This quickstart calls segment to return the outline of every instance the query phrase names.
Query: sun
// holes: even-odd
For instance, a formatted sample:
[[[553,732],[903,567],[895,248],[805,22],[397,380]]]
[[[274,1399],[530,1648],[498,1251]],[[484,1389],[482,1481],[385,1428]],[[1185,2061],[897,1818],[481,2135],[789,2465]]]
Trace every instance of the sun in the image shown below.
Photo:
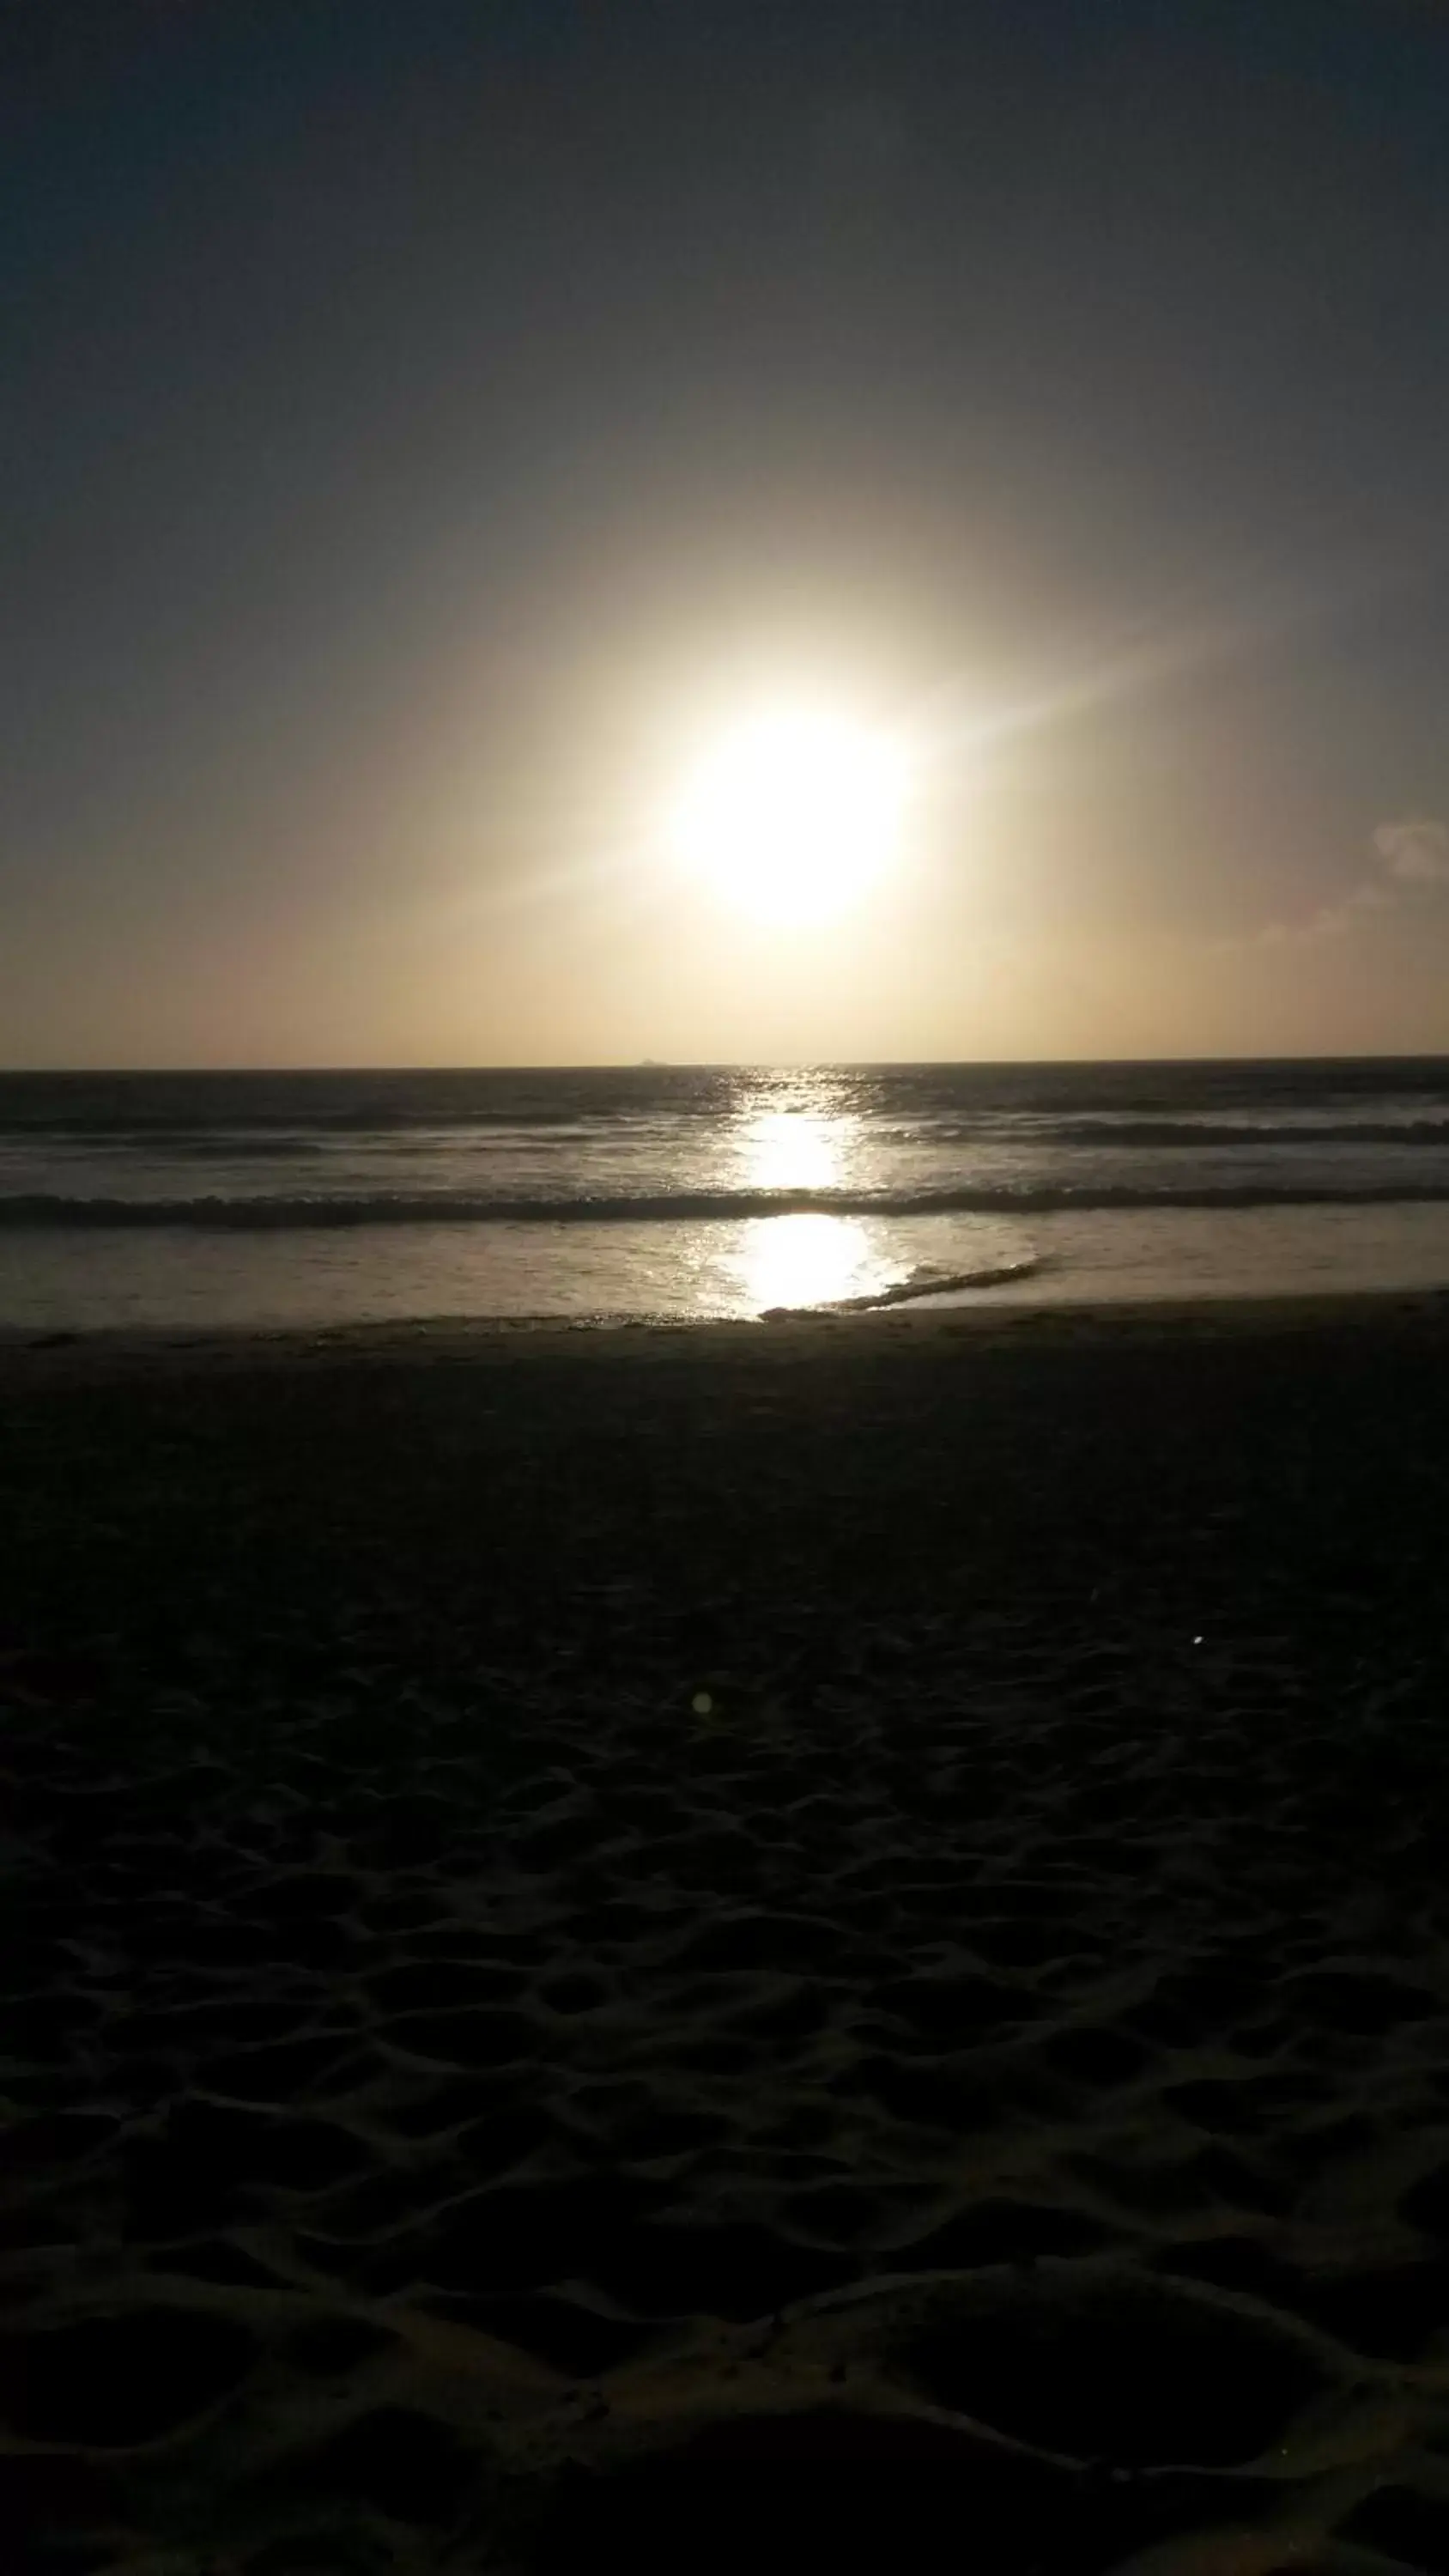
[[[758,716],[720,737],[689,773],[673,813],[670,837],[677,856],[735,906],[761,921],[788,924],[819,922],[848,909],[889,866],[897,851],[909,781],[904,751],[892,737],[830,712],[781,710]]]

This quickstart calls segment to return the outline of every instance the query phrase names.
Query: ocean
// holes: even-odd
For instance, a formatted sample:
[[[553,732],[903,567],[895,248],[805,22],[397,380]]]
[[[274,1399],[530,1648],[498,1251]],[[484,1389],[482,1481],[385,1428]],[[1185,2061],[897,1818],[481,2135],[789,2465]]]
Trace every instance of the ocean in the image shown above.
[[[1449,1058],[1325,1062],[608,1069],[0,1075],[0,1331],[27,1334],[111,1328],[188,1331],[471,1317],[589,1321],[734,1317],[944,1301],[990,1305],[1449,1286]]]

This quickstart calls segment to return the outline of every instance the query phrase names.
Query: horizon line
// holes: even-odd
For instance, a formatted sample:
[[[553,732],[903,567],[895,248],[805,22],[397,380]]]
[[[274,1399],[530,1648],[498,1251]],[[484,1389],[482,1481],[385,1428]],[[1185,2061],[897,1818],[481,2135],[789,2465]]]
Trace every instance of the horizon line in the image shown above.
[[[413,1076],[444,1074],[568,1074],[618,1072],[830,1072],[944,1070],[1033,1070],[1224,1065],[1299,1066],[1449,1064],[1449,1047],[1441,1049],[1267,1054],[1237,1050],[1220,1053],[1034,1056],[737,1058],[530,1059],[508,1062],[367,1063],[363,1062],[0,1065],[0,1081],[31,1080]]]

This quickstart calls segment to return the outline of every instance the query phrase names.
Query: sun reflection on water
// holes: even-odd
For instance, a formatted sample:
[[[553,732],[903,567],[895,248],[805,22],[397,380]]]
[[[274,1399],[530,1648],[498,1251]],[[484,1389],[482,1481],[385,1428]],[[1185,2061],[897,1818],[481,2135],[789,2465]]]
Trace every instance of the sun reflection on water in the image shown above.
[[[896,1273],[880,1249],[877,1228],[859,1217],[806,1208],[745,1221],[731,1246],[728,1263],[742,1300],[754,1311],[822,1306],[877,1293]],[[807,1083],[760,1096],[742,1107],[731,1132],[732,1185],[740,1190],[783,1194],[825,1194],[862,1184],[865,1137],[861,1118],[841,1106],[834,1086]]]
[[[738,1275],[748,1303],[757,1311],[820,1306],[877,1293],[893,1275],[873,1243],[870,1226],[856,1218],[804,1213],[750,1220],[740,1228]]]
[[[742,1186],[763,1190],[826,1190],[843,1186],[855,1120],[814,1112],[767,1109],[754,1111],[742,1121],[735,1140],[742,1166]]]

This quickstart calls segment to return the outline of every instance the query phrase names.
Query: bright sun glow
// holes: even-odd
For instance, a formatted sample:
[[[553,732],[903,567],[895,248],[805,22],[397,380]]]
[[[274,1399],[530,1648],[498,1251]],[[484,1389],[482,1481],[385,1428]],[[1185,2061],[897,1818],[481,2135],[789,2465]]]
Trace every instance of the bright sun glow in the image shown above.
[[[762,717],[728,735],[703,757],[687,782],[672,820],[675,851],[734,905],[764,922],[805,923],[826,920],[854,903],[891,862],[898,844],[908,785],[905,755],[892,739],[829,713],[779,713]]]

